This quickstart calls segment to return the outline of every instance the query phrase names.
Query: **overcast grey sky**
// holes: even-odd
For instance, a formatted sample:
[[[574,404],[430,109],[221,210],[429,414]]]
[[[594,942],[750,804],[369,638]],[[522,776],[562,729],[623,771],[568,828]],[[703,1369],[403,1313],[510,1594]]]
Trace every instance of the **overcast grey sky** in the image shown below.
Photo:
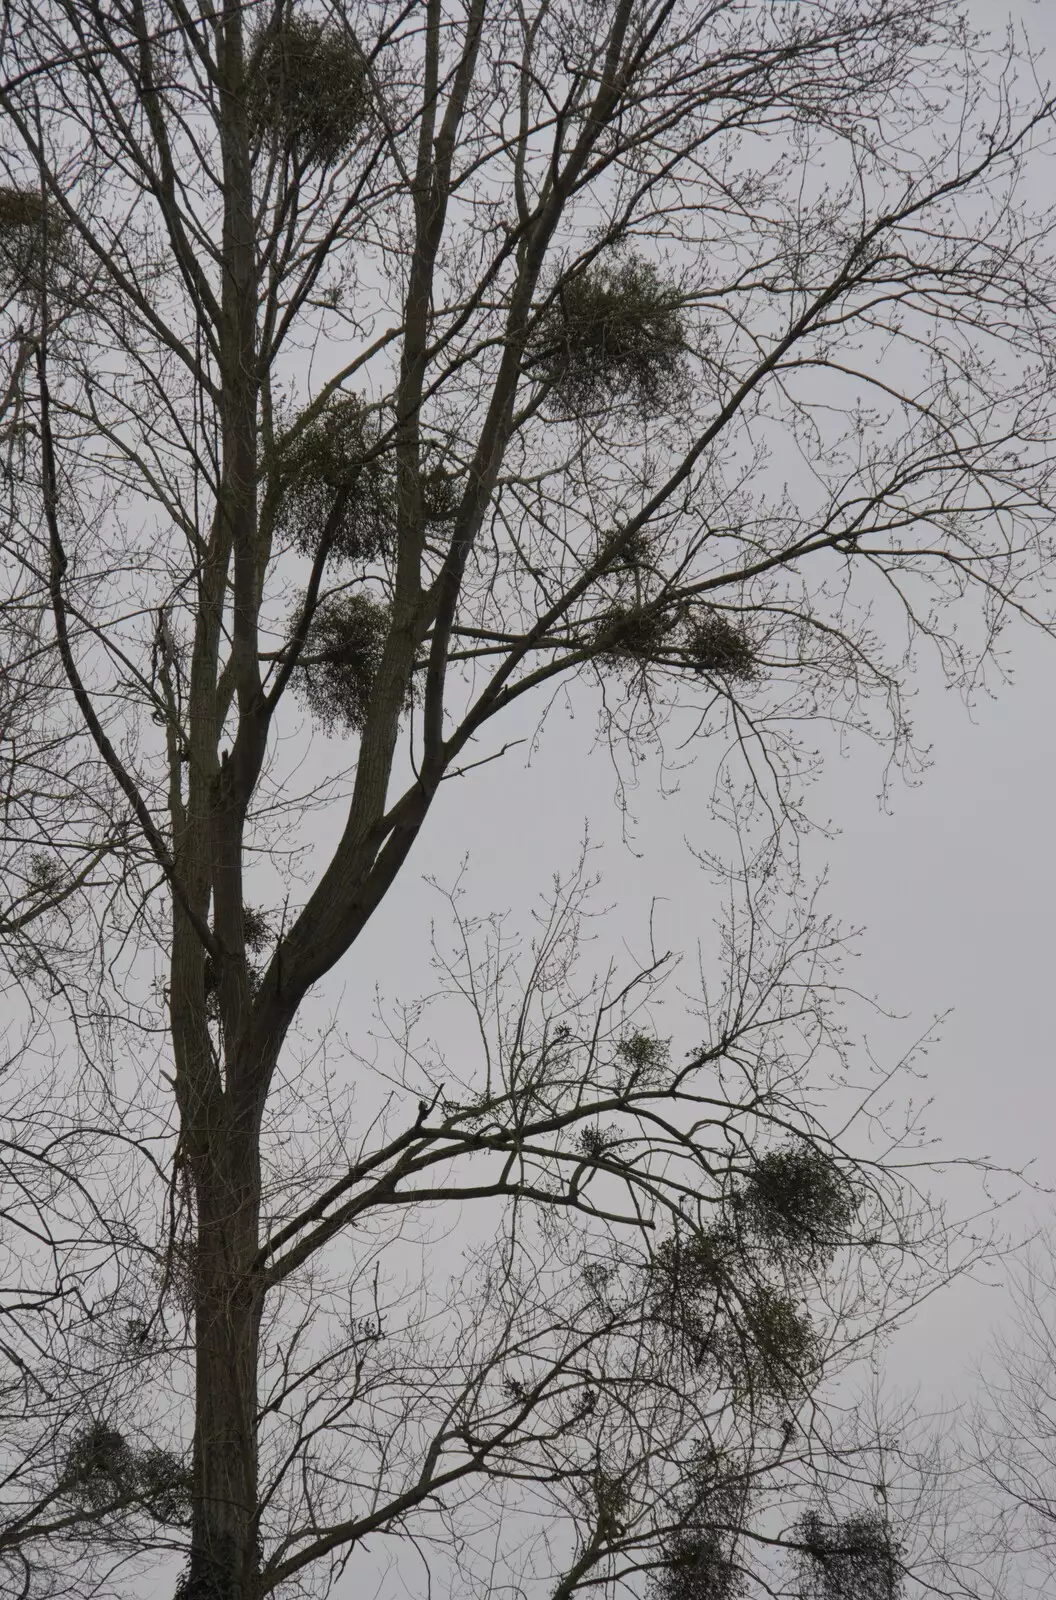
[[[943,688],[935,663],[922,658],[914,714],[919,739],[931,748],[932,767],[912,787],[897,777],[881,805],[884,754],[859,744],[843,759],[833,738],[823,739],[827,768],[810,796],[810,814],[837,829],[833,838],[811,840],[804,856],[808,876],[827,873],[824,908],[862,931],[854,981],[905,1019],[881,1030],[883,1052],[907,1045],[940,1013],[950,1012],[927,1059],[928,1124],[948,1155],[983,1155],[1013,1168],[1029,1164],[1039,1187],[1056,1187],[1056,1089],[1051,1028],[1056,857],[1052,821],[1056,754],[1056,642],[1010,628],[1005,663],[1011,680],[966,704]],[[714,889],[693,862],[688,847],[729,848],[707,811],[718,750],[704,747],[667,795],[657,766],[645,769],[632,801],[631,841],[624,842],[608,753],[590,747],[593,719],[584,700],[574,720],[563,703],[553,708],[537,747],[523,745],[467,781],[456,781],[434,813],[409,867],[372,922],[368,951],[357,945],[355,962],[330,977],[324,996],[352,1040],[363,1033],[375,983],[389,999],[407,1000],[428,987],[429,920],[443,909],[424,877],[451,884],[468,852],[471,906],[480,911],[509,909],[520,927],[553,873],[573,867],[587,819],[604,881],[597,904],[619,908],[609,925],[642,949],[650,902],[657,896],[658,943],[692,954],[719,908]],[[960,1286],[921,1312],[888,1355],[892,1381],[962,1400],[1006,1299],[999,1287]],[[1041,71],[1056,72],[1056,3],[1017,0],[1010,13],[1049,54]],[[1009,1230],[1021,1234],[1050,1206],[1044,1193],[1027,1193],[1006,1213]],[[970,8],[982,25],[1000,28],[1009,8],[980,1]],[[973,1193],[950,1180],[957,1204]]]
[[[911,786],[895,774],[881,802],[887,754],[856,740],[843,752],[834,734],[818,731],[825,771],[806,798],[809,815],[829,828],[803,841],[804,877],[826,879],[821,907],[860,933],[851,975],[856,986],[899,1015],[869,1030],[878,1056],[892,1061],[942,1013],[949,1013],[928,1053],[919,1098],[932,1100],[926,1119],[947,1158],[985,1156],[1008,1169],[1030,1165],[1035,1184],[1009,1205],[1003,1224],[1014,1237],[1047,1212],[1046,1188],[1056,1189],[1056,1153],[1050,1147],[1056,1107],[1051,1038],[1052,907],[1056,901],[1056,852],[1052,840],[1056,643],[1017,627],[1006,634],[1005,683],[997,672],[969,705],[945,689],[936,663],[922,652],[913,709],[918,738],[932,752],[929,769]],[[587,691],[576,689],[554,703],[537,738],[538,704],[504,718],[499,739],[525,741],[468,778],[448,782],[410,861],[349,958],[322,984],[309,1021],[324,1027],[329,1012],[352,1047],[368,1052],[376,988],[390,1003],[409,1002],[430,987],[429,926],[444,908],[427,879],[451,886],[468,857],[468,904],[480,913],[510,910],[512,925],[525,931],[555,872],[572,870],[588,828],[602,882],[595,903],[614,910],[597,928],[600,960],[626,941],[634,955],[643,954],[653,905],[657,945],[683,952],[691,991],[698,940],[707,948],[723,900],[692,851],[730,852],[735,842],[708,809],[721,745],[703,742],[680,770],[643,765],[625,819],[614,799],[615,775],[607,749],[594,743],[595,715]],[[963,1400],[1005,1302],[997,1271],[988,1282],[957,1285],[920,1311],[887,1354],[891,1384],[920,1390],[926,1402]],[[1056,78],[1056,0],[1015,0],[1011,13],[1049,53]],[[983,1202],[979,1178],[939,1175],[956,1209]],[[999,30],[1010,13],[1007,4],[972,0],[979,23]],[[852,1032],[866,1028],[869,1008],[861,1002],[848,1008]],[[313,843],[341,823],[336,811],[313,825]],[[472,1049],[471,1033],[454,1028],[454,1046]]]
[[[810,815],[834,831],[807,840],[802,858],[806,879],[826,875],[823,908],[861,931],[853,981],[902,1018],[870,1030],[880,1060],[894,1059],[942,1013],[949,1013],[927,1056],[919,1096],[932,1102],[926,1118],[946,1157],[985,1156],[1009,1169],[1029,1165],[1037,1190],[1024,1190],[1003,1217],[1010,1236],[1022,1236],[1049,1209],[1045,1188],[1056,1188],[1056,1152],[1050,1147],[1056,1107],[1051,1038],[1052,908],[1056,900],[1056,852],[1052,840],[1056,643],[1017,627],[1005,639],[1007,682],[996,673],[969,705],[944,689],[937,665],[923,652],[916,684],[914,724],[932,760],[918,784],[893,779],[882,804],[886,752],[853,742],[844,754],[833,734],[818,734],[826,769],[807,800]],[[598,930],[602,958],[625,939],[640,954],[654,900],[657,943],[685,953],[690,989],[697,939],[707,943],[722,900],[690,850],[728,851],[734,842],[711,818],[708,806],[721,746],[703,744],[680,773],[643,767],[626,829],[614,799],[615,777],[607,750],[592,746],[595,718],[585,691],[556,702],[536,740],[537,705],[504,722],[500,738],[526,740],[498,761],[446,786],[410,861],[349,960],[325,981],[312,1019],[323,1025],[328,1009],[353,1048],[367,1050],[375,985],[389,1002],[408,1002],[429,988],[429,923],[444,910],[426,878],[450,886],[468,856],[468,904],[480,913],[510,909],[512,925],[530,932],[530,916],[555,874],[574,867],[587,824],[602,882],[596,904],[615,908]],[[955,1286],[922,1309],[887,1352],[889,1384],[920,1391],[922,1404],[959,1403],[971,1395],[974,1371],[1007,1304],[996,1269],[986,1281]],[[1056,0],[1016,0],[1013,7],[976,0],[971,9],[981,24],[1000,30],[1010,13],[1049,54],[1056,77]],[[979,1179],[938,1178],[957,1209],[983,1201]],[[851,1007],[852,1028],[867,1025],[867,1007]],[[471,1032],[450,1035],[472,1050]]]

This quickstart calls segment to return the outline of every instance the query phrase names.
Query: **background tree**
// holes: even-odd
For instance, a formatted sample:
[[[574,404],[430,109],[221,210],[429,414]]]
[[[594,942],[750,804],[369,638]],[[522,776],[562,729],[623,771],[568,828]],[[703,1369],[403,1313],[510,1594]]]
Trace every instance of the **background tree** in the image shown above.
[[[13,1595],[73,1594],[129,1560],[114,1538],[115,1523],[134,1511],[158,1513],[157,1472],[180,1465],[147,1444],[138,1455],[123,1441],[116,1473],[104,1471],[108,1432],[103,1418],[133,1390],[148,1353],[129,1307],[128,1276],[142,1277],[140,1234],[150,1179],[163,1181],[162,1169],[136,1131],[144,1125],[116,1104],[103,1044],[108,1006],[96,987],[107,949],[95,899],[121,892],[129,837],[114,811],[104,768],[86,750],[70,764],[59,664],[42,633],[40,607],[16,587],[0,617],[4,667],[0,676],[0,784],[5,799],[0,835],[0,1003],[5,1017],[0,1071],[0,1589]],[[82,1073],[63,1072],[59,1044],[90,1010],[93,1030],[79,1035]]]
[[[5,1060],[0,1105],[0,1583],[5,1594],[27,1597],[105,1590],[107,1574],[126,1568],[139,1540],[122,1537],[123,1526],[149,1515],[159,1542],[165,1523],[187,1523],[189,1475],[177,1457],[143,1441],[138,1449],[104,1420],[129,1404],[150,1352],[143,1325],[129,1314],[128,1279],[141,1263],[135,1229],[144,1212],[136,1165],[125,1148],[121,1161],[114,1160],[111,1118],[94,1115],[89,1092],[71,1098],[70,1086],[37,1051],[40,1040],[29,1040],[22,1057]]]
[[[975,1594],[1006,1597],[1042,1594],[1051,1585],[1056,1549],[1056,1416],[1053,1404],[1055,1275],[1051,1239],[1042,1232],[1014,1265],[1009,1278],[1012,1314],[1000,1332],[979,1375],[979,1398],[953,1435],[946,1455],[963,1482],[962,1498],[974,1520],[975,1542],[965,1550],[972,1563],[966,1585]]]
[[[762,803],[794,818],[802,720],[828,716],[911,749],[899,686],[917,642],[931,641],[952,680],[975,671],[1009,612],[1030,612],[1051,561],[1051,221],[1016,206],[1020,168],[1049,137],[1049,102],[1018,103],[1014,59],[973,40],[947,0],[834,0],[822,7],[679,0],[321,6],[38,0],[5,7],[5,257],[12,462],[6,581],[64,675],[49,793],[80,839],[76,879],[98,921],[105,976],[72,1015],[108,1019],[120,1116],[171,1140],[164,1272],[141,1280],[156,1356],[181,1394],[179,1310],[193,1314],[185,1392],[194,1411],[188,1597],[248,1597],[342,1572],[372,1534],[438,1540],[472,1569],[475,1507],[562,1493],[573,1540],[538,1577],[563,1593],[656,1566],[736,1591],[755,1483],[784,1484],[801,1401],[874,1312],[945,1267],[913,1198],[826,1137],[808,1110],[805,1073],[826,1031],[802,984],[817,973],[816,925],[761,954],[759,902],[730,936],[724,994],[699,1046],[632,1025],[608,992],[563,992],[563,944],[543,935],[515,1022],[503,1024],[461,1089],[415,1057],[352,1112],[298,1044],[297,1022],[312,988],[349,954],[403,867],[445,780],[501,749],[504,715],[576,677],[593,688],[613,750],[634,761],[673,715],[741,746]],[[408,1300],[400,1239],[434,1203],[503,1211],[472,1292],[424,1278]],[[141,1481],[123,1431],[104,1419],[108,1483]],[[342,816],[337,848],[324,860],[304,826],[318,806]],[[315,718],[327,768],[306,798],[299,775]],[[973,593],[975,633],[944,617],[948,601]],[[839,1538],[820,1522],[798,1548],[840,1554]],[[103,764],[109,782],[81,805],[79,774]]]

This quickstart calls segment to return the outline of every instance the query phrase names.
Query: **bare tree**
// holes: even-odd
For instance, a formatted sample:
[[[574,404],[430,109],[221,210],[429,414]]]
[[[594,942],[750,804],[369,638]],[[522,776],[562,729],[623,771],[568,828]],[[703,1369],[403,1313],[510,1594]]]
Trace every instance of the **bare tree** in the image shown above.
[[[141,1237],[151,1181],[165,1183],[164,1171],[137,1133],[137,1119],[118,1111],[106,1074],[63,1072],[61,1036],[72,1046],[100,965],[102,931],[93,903],[101,891],[112,896],[126,874],[127,829],[113,828],[112,796],[97,763],[65,760],[61,699],[56,701],[55,656],[40,635],[40,616],[17,594],[3,618],[4,668],[0,683],[4,823],[0,838],[4,896],[0,913],[0,997],[5,1019],[0,1076],[0,1588],[13,1595],[72,1594],[98,1583],[107,1565],[128,1562],[112,1535],[122,1517],[170,1510],[171,1488],[159,1489],[159,1471],[171,1485],[179,1463],[150,1445],[138,1454],[123,1443],[118,1474],[100,1471],[99,1455],[109,1436],[104,1418],[144,1380],[145,1349],[128,1315],[130,1278],[142,1280]],[[82,1031],[81,1065],[98,1069],[101,1055]],[[106,1031],[106,1004],[92,1003],[96,1032]]]
[[[1010,1271],[1008,1285],[1012,1315],[1001,1328],[979,1377],[979,1400],[963,1420],[956,1438],[957,1452],[949,1452],[964,1485],[964,1497],[975,1511],[974,1594],[1005,1597],[1043,1594],[1051,1587],[1056,1551],[1056,1415],[1053,1408],[1054,1339],[1053,1322],[1056,1287],[1051,1238],[1041,1234]]]
[[[313,986],[349,955],[406,861],[446,779],[503,750],[503,714],[574,680],[595,697],[617,758],[638,760],[670,719],[735,743],[775,820],[795,815],[802,721],[828,717],[912,749],[899,688],[916,646],[932,643],[952,680],[971,680],[1009,614],[1031,614],[1051,565],[1052,225],[1016,203],[1020,170],[1050,138],[1050,105],[1024,58],[973,39],[947,0],[646,0],[290,5],[137,0],[9,0],[4,9],[5,182],[0,194],[11,405],[5,581],[63,675],[46,793],[74,841],[66,877],[98,929],[99,980],[69,1013],[138,1046],[115,1056],[115,1109],[171,1151],[158,1217],[161,1276],[142,1268],[143,1334],[194,1412],[188,1599],[249,1597],[340,1573],[374,1535],[445,1546],[478,1585],[508,1581],[473,1565],[481,1507],[563,1496],[567,1528],[535,1575],[561,1593],[685,1563],[670,1539],[695,1526],[734,1593],[754,1483],[784,1483],[817,1373],[915,1292],[947,1267],[911,1193],[825,1134],[809,1111],[808,1076],[822,1037],[816,926],[762,954],[758,904],[729,938],[727,982],[700,1044],[671,1053],[607,991],[561,992],[567,920],[542,938],[517,1017],[502,1022],[462,1087],[412,1057],[375,1105],[343,1109],[295,1029]],[[463,1214],[484,1202],[476,1285],[403,1287],[408,1252],[437,1205]],[[111,1422],[98,1472],[113,1485],[142,1483],[142,1452]],[[328,743],[327,778],[303,793],[304,715]],[[305,819],[323,805],[343,818],[332,856],[314,852]],[[33,808],[10,847],[32,872]],[[189,1373],[181,1372],[180,1309],[194,1315]],[[812,1297],[831,1309],[824,1337],[804,1319]],[[800,1547],[843,1549],[821,1522]]]
[[[110,1125],[93,1116],[88,1094],[73,1096],[54,1070],[33,1071],[33,1039],[21,1054],[4,1062],[0,1124],[0,1582],[12,1596],[69,1595],[97,1587],[108,1570],[128,1563],[116,1534],[123,1522],[145,1515],[186,1522],[190,1496],[173,1496],[181,1469],[177,1458],[149,1445],[137,1451],[106,1425],[112,1411],[128,1401],[145,1374],[138,1324],[127,1320],[128,1278],[139,1262],[135,1228],[142,1215],[141,1195],[135,1189],[136,1165],[126,1157],[115,1163]],[[124,1329],[124,1348],[114,1334]]]

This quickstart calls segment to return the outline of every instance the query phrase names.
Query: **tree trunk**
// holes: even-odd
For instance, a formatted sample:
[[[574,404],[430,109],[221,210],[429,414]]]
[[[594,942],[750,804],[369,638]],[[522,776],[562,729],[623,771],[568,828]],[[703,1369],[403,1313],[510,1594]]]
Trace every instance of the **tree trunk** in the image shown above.
[[[198,1178],[198,1242],[195,1272],[197,1378],[194,1453],[195,1482],[190,1567],[178,1591],[178,1600],[258,1600],[260,1559],[257,1520],[257,1370],[262,1297],[250,1269],[257,1250],[260,1201],[259,1158],[251,1139],[229,1140],[217,1152],[211,1171]]]

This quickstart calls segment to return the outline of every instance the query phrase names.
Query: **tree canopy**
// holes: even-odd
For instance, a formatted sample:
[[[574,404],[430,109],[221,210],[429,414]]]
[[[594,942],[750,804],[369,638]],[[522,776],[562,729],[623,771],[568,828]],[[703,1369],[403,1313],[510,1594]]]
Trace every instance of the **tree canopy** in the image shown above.
[[[1027,205],[1021,180],[1052,139],[1052,104],[1021,41],[977,39],[949,0],[258,1],[14,0],[4,9],[0,239],[3,339],[3,949],[10,981],[53,1021],[57,1073],[91,1105],[90,1195],[106,1226],[82,1232],[46,1335],[18,1326],[59,1364],[86,1361],[77,1421],[60,1410],[36,1435],[29,1391],[14,1384],[12,1538],[24,1593],[120,1579],[124,1563],[176,1557],[181,1600],[232,1600],[362,1578],[378,1546],[420,1553],[445,1587],[571,1594],[604,1585],[720,1600],[764,1581],[830,1600],[897,1594],[909,1546],[872,1508],[812,1505],[830,1436],[819,1385],[950,1268],[954,1244],[926,1199],[861,1139],[826,1127],[823,1080],[851,1059],[832,1006],[837,935],[809,904],[785,910],[765,853],[746,870],[707,992],[670,1037],[656,1023],[662,958],[596,979],[580,957],[588,869],[561,881],[522,960],[457,904],[440,986],[473,1008],[477,1059],[437,1061],[411,1028],[374,1060],[362,1036],[337,1066],[304,1032],[313,989],[355,952],[453,778],[502,753],[508,719],[570,685],[590,700],[618,764],[645,761],[670,730],[702,752],[733,752],[772,838],[797,819],[809,727],[820,720],[886,740],[895,761],[913,759],[904,685],[922,649],[958,684],[980,670],[1010,616],[1048,623],[1053,487],[1053,215]],[[113,1253],[75,1330],[65,1311],[100,1238]],[[461,1274],[425,1247],[459,1219],[468,1259]]]

